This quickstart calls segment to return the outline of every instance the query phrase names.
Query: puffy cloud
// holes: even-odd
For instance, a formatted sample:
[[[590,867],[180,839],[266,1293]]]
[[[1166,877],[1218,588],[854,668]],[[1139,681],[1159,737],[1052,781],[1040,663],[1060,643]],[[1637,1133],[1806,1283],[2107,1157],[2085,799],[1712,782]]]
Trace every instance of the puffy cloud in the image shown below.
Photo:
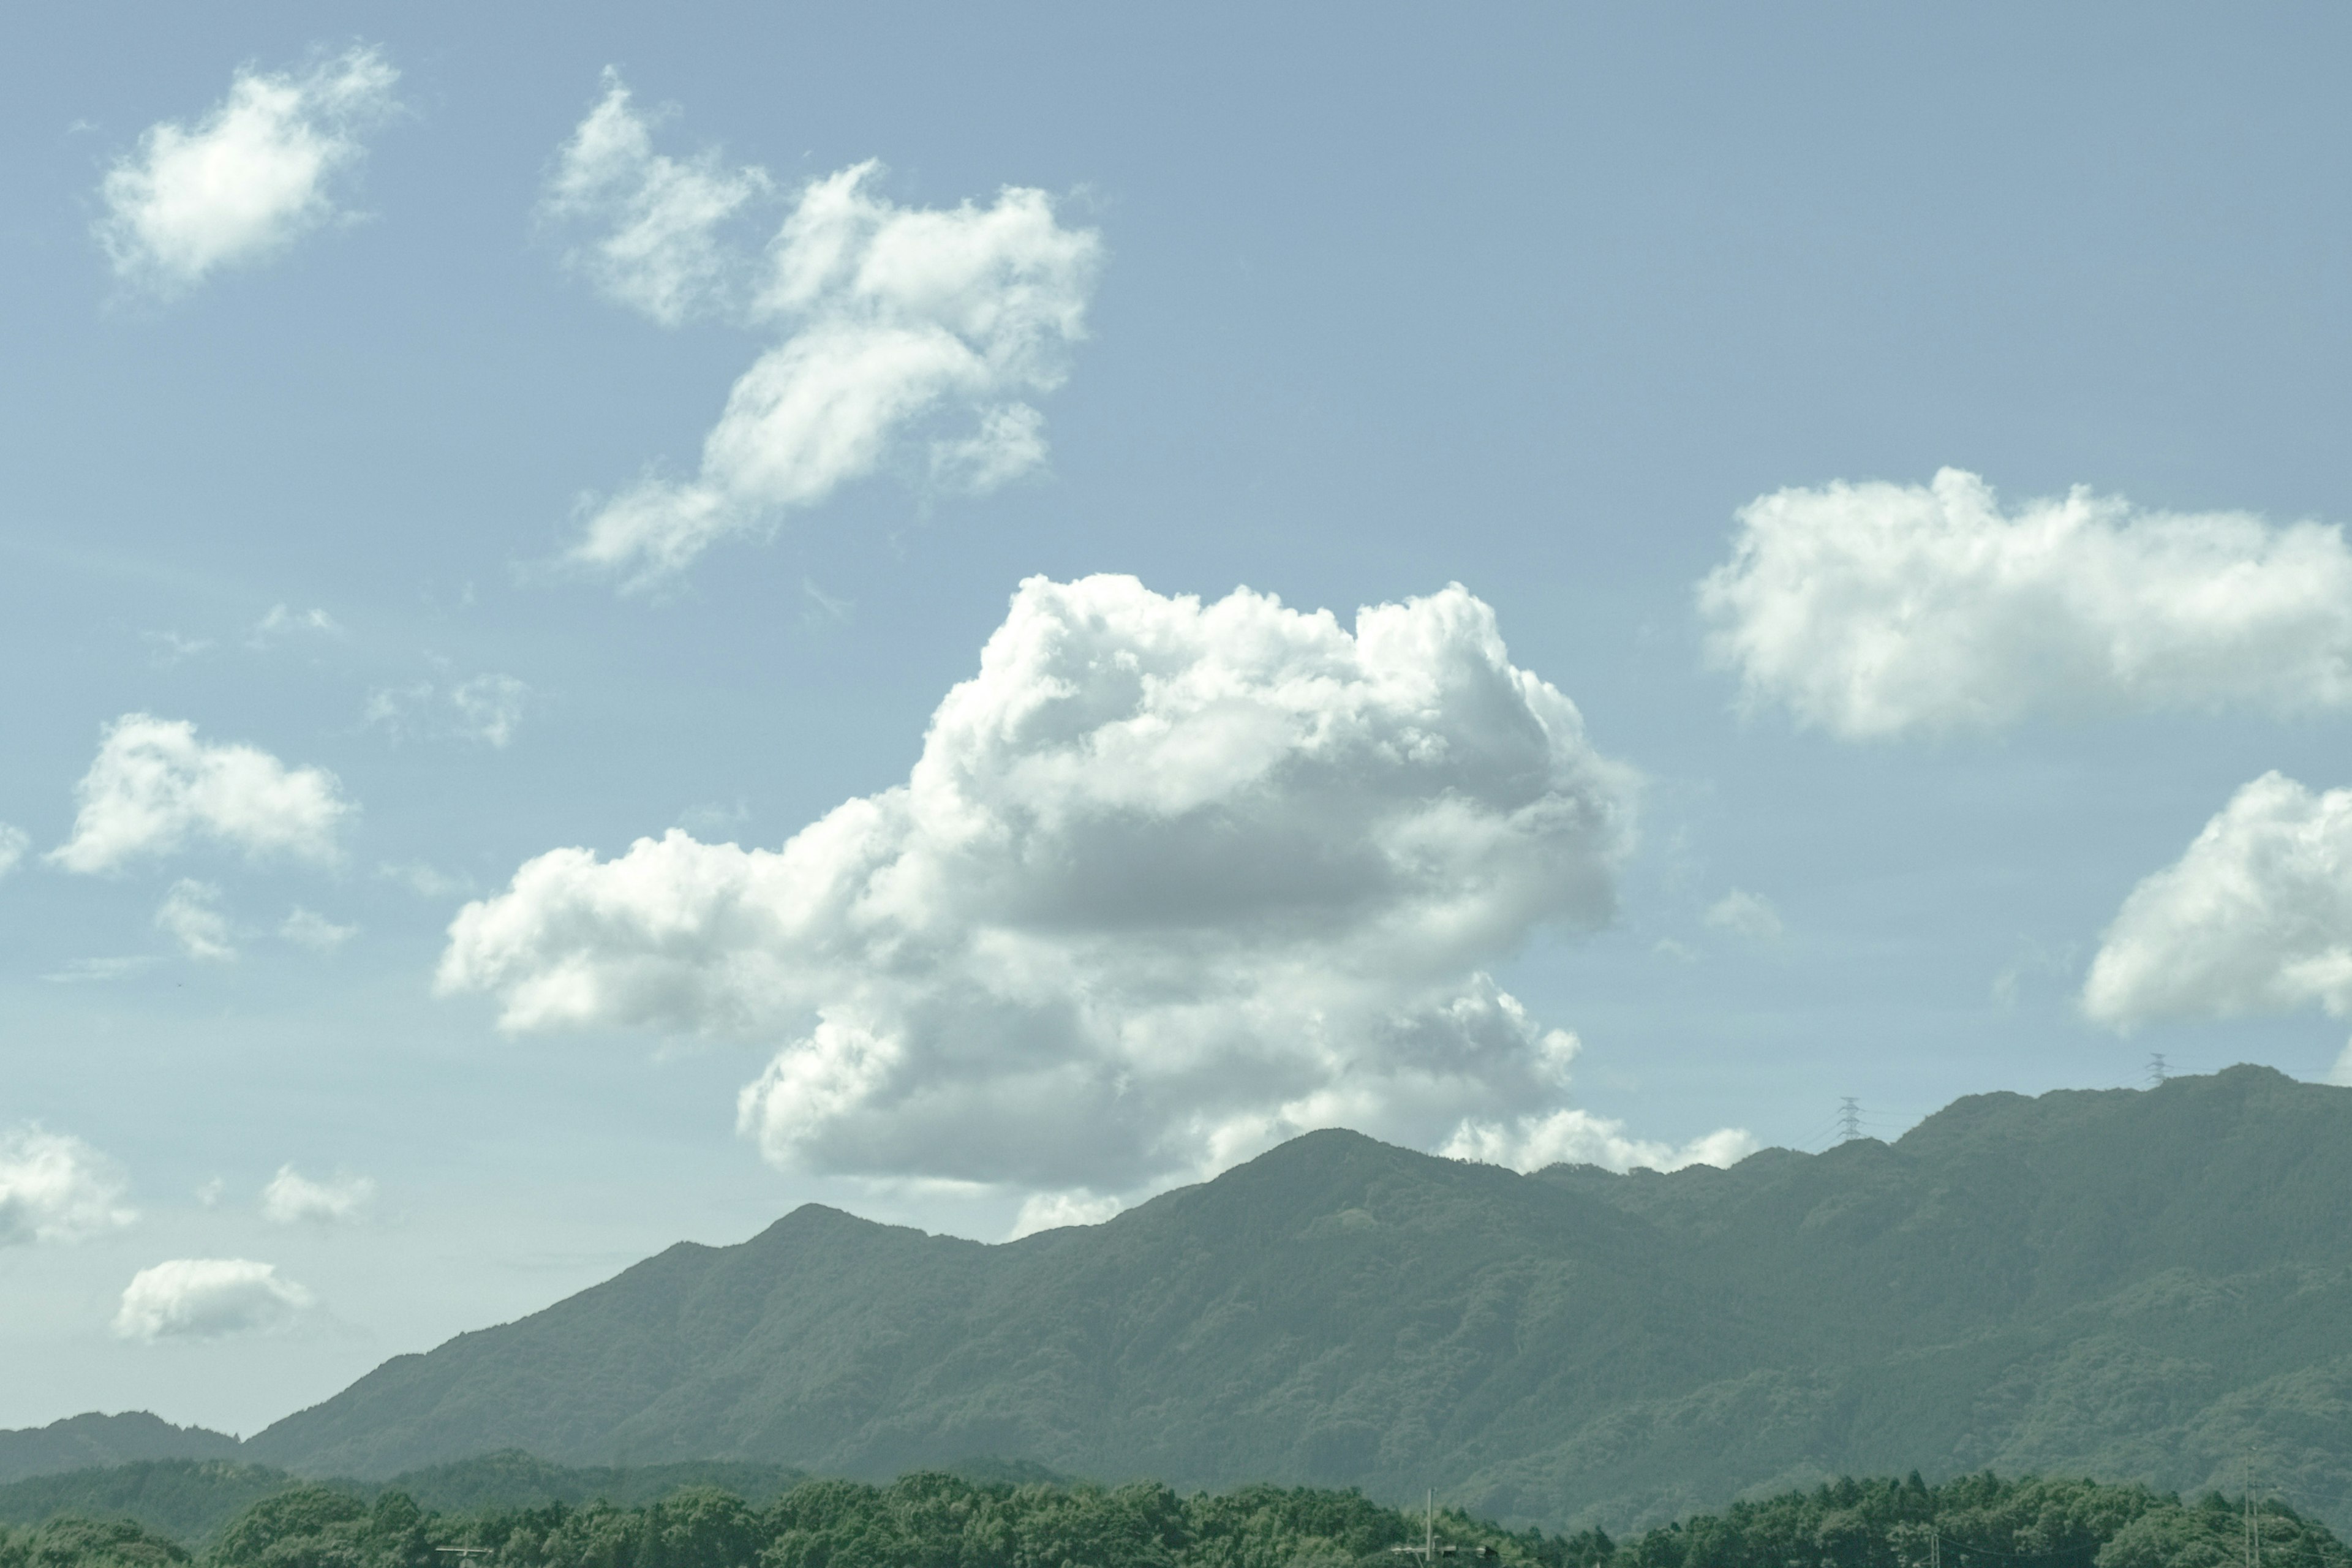
[[[186,1258],[167,1261],[140,1271],[124,1291],[111,1327],[118,1337],[151,1342],[170,1339],[207,1340],[247,1333],[276,1331],[290,1326],[316,1303],[313,1295],[299,1283],[280,1278],[272,1265],[246,1259]]]
[[[2093,960],[2082,1002],[2090,1018],[2123,1029],[2163,1019],[2228,1017],[2317,1005],[2335,1017],[2352,1016],[2352,789],[2315,792],[2273,771],[2244,785],[2204,827],[2178,861],[2145,879],[2128,894]]]
[[[118,275],[170,292],[191,286],[220,267],[261,259],[339,216],[330,186],[364,155],[361,133],[396,108],[393,93],[398,74],[378,50],[362,47],[300,75],[238,70],[226,100],[197,126],[157,122],[142,135],[137,153],[116,163],[100,187],[106,212],[95,229]]]
[[[24,830],[9,824],[0,822],[0,878],[5,878],[20,864],[29,846],[29,837]]]
[[[340,1174],[324,1182],[302,1176],[291,1164],[282,1166],[262,1191],[262,1214],[267,1220],[282,1225],[307,1222],[331,1224],[352,1220],[374,1195],[375,1183],[369,1177]]]
[[[222,891],[215,885],[184,878],[171,888],[154,915],[156,927],[174,938],[190,957],[221,963],[237,957],[229,921],[218,908]]]
[[[610,72],[605,95],[565,146],[546,200],[550,214],[602,227],[604,237],[574,254],[604,292],[665,322],[716,312],[780,338],[734,384],[692,479],[650,478],[603,502],[572,552],[574,561],[646,584],[678,571],[719,539],[770,529],[783,511],[817,503],[903,452],[919,458],[933,484],[984,491],[1040,466],[1045,458],[1043,416],[1029,400],[1060,385],[1103,258],[1097,234],[1060,225],[1044,191],[1007,186],[989,206],[902,208],[877,193],[881,165],[868,161],[805,185],[761,258],[720,245],[720,226],[774,184],[759,169],[724,170],[712,153],[685,163],[653,152],[649,128]]]
[[[122,1203],[128,1184],[118,1164],[79,1139],[26,1124],[0,1134],[0,1246],[79,1240],[131,1224],[137,1215]]]
[[[1734,888],[1718,900],[1705,912],[1704,921],[1707,926],[1759,941],[1775,941],[1783,934],[1784,925],[1775,907],[1764,897]]]
[[[2004,513],[1979,477],[1948,468],[1928,487],[1873,483],[1780,490],[1742,509],[1733,555],[1698,586],[1714,661],[1739,672],[1748,700],[1782,702],[1801,721],[1850,739],[2000,728],[2036,713],[2252,707],[2283,712],[2352,706],[2352,555],[2339,528],[2305,522],[2277,528],[2246,513],[2155,513],[2080,489]]]
[[[673,326],[718,304],[740,268],[719,243],[719,229],[748,203],[773,189],[771,178],[760,168],[724,169],[714,150],[685,162],[654,152],[649,122],[633,109],[631,95],[614,69],[604,70],[605,95],[564,145],[545,195],[543,209],[553,219],[591,223],[609,232],[570,256],[607,297]]]
[[[1757,1140],[1741,1129],[1721,1129],[1677,1147],[1628,1136],[1621,1121],[1599,1117],[1580,1109],[1563,1108],[1540,1115],[1523,1116],[1508,1121],[1465,1121],[1440,1152],[1452,1157],[1507,1165],[1527,1173],[1557,1163],[1593,1164],[1622,1172],[1638,1167],[1669,1172],[1697,1163],[1728,1167],[1759,1149]]]
[[[1244,589],[1211,605],[1108,576],[1022,584],[973,677],[947,694],[908,783],[840,805],[775,850],[703,843],[676,829],[607,862],[579,847],[529,860],[500,895],[466,906],[452,925],[438,988],[494,994],[508,1030],[625,1025],[787,1042],[739,1100],[740,1124],[776,1163],[829,1172],[989,1183],[1082,1204],[1221,1167],[1298,1131],[1343,1123],[1426,1147],[1460,1125],[1559,1104],[1574,1039],[1538,1023],[1483,972],[1540,925],[1589,930],[1612,918],[1616,869],[1630,843],[1635,778],[1589,745],[1577,709],[1549,683],[1511,665],[1489,608],[1461,588],[1360,612],[1353,630]]]
[[[242,744],[201,742],[193,723],[132,712],[106,728],[97,758],[77,788],[79,807],[71,838],[47,858],[72,872],[112,870],[133,858],[175,850],[192,838],[206,838],[256,854],[281,853],[320,861],[335,858],[337,826],[355,811],[331,773],[315,767],[289,768],[267,752]]]

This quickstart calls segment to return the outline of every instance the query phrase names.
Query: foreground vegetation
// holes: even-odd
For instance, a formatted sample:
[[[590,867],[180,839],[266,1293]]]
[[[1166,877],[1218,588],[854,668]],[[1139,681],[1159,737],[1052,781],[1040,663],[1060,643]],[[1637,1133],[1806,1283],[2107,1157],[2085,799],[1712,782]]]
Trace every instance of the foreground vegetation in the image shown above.
[[[54,1518],[36,1528],[0,1531],[0,1568],[436,1568],[462,1561],[446,1548],[480,1548],[485,1568],[1350,1568],[1395,1563],[1394,1548],[1422,1540],[1422,1520],[1347,1491],[1257,1486],[1185,1497],[1154,1482],[1115,1487],[985,1480],[925,1472],[881,1487],[840,1480],[803,1481],[761,1508],[715,1486],[692,1486],[634,1508],[603,1500],[436,1513],[396,1487],[368,1499],[351,1487],[304,1484],[251,1504],[197,1553],[130,1519]],[[2238,1568],[2247,1558],[2242,1505],[2216,1494],[2190,1502],[2137,1487],[1979,1475],[1929,1488],[1919,1480],[1846,1480],[1686,1519],[1620,1542],[1595,1529],[1568,1535],[1511,1531],[1449,1510],[1439,1516],[1439,1539],[1467,1561],[1489,1551],[1502,1568]],[[2352,1568],[2352,1554],[2325,1528],[2273,1501],[2260,1510],[2263,1568]]]

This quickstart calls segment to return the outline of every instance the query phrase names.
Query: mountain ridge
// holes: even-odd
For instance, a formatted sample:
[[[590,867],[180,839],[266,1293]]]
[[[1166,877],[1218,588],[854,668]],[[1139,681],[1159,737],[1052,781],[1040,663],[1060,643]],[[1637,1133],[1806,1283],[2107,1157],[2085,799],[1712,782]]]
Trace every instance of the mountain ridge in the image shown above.
[[[1390,1498],[1441,1484],[1467,1507],[1520,1522],[1635,1528],[1719,1499],[1855,1473],[2063,1470],[2189,1490],[2231,1478],[2249,1447],[2291,1500],[2336,1522],[2352,1519],[2352,1092],[2245,1067],[2149,1089],[1968,1096],[1890,1142],[1858,1139],[1818,1154],[1767,1150],[1730,1169],[1622,1173],[1562,1165],[1528,1174],[1399,1149],[1339,1129],[1305,1135],[1208,1182],[1164,1194],[1108,1222],[985,1246],[804,1205],[736,1247],[676,1246],[541,1312],[384,1363],[336,1396],[256,1434],[242,1455],[303,1471],[378,1477],[507,1447],[573,1466],[729,1459],[876,1479],[982,1453],[1113,1480],[1140,1475],[1210,1489],[1248,1480],[1361,1487]]]

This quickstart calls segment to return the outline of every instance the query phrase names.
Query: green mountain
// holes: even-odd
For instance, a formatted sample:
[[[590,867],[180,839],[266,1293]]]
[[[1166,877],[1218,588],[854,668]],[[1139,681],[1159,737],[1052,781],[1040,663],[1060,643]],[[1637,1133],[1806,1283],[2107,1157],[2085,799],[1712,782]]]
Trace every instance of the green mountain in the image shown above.
[[[241,1447],[236,1437],[195,1426],[177,1427],[145,1411],[117,1415],[84,1414],[36,1428],[0,1430],[0,1485],[30,1477],[142,1460],[172,1458],[236,1458]]]
[[[681,1245],[536,1315],[394,1361],[248,1441],[246,1456],[311,1473],[377,1476],[508,1447],[572,1465],[730,1458],[877,1479],[983,1453],[1108,1479],[1154,1475],[1186,1489],[1256,1480],[1357,1486],[1398,1500],[1428,1488],[1507,1521],[1633,1528],[1711,1501],[1857,1472],[2067,1471],[2188,1490],[2235,1481],[2248,1458],[2285,1499],[2336,1523],[2352,1521],[2352,1093],[2242,1067],[2153,1089],[1970,1097],[1888,1143],[1857,1140],[1815,1156],[1769,1150],[1732,1169],[1625,1175],[1564,1166],[1526,1176],[1321,1131],[1108,1222],[989,1247],[803,1207],[740,1247]]]

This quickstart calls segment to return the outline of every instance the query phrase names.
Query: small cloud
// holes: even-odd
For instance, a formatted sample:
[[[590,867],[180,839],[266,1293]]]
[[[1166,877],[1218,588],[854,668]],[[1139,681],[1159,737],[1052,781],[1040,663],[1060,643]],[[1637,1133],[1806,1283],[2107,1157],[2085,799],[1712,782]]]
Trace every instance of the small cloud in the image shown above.
[[[158,668],[171,668],[208,651],[215,646],[210,638],[184,637],[174,631],[165,630],[142,633],[143,639],[155,647],[156,650],[151,657],[151,662]]]
[[[358,808],[344,797],[333,774],[316,767],[289,768],[274,756],[247,745],[201,742],[194,724],[131,712],[105,729],[97,758],[75,790],[80,802],[71,838],[47,857],[68,871],[89,873],[116,869],[133,858],[176,850],[192,838],[209,838],[256,855],[278,852],[322,862],[336,858],[335,830]]]
[[[316,1304],[313,1294],[297,1282],[280,1278],[272,1265],[244,1259],[186,1258],[168,1261],[140,1271],[125,1289],[111,1328],[118,1337],[151,1343],[173,1339],[200,1341],[286,1330]]]
[[[228,961],[236,956],[228,922],[217,907],[221,891],[213,884],[184,879],[173,884],[155,913],[154,925],[174,938],[189,956],[208,961]]]
[[[1593,1164],[1620,1172],[1638,1168],[1672,1171],[1698,1163],[1727,1168],[1761,1146],[1745,1129],[1723,1128],[1677,1146],[1628,1136],[1622,1122],[1577,1109],[1562,1109],[1543,1116],[1522,1117],[1513,1123],[1465,1121],[1439,1152],[1449,1157],[1500,1164],[1528,1173],[1557,1163]]]
[[[354,924],[338,924],[306,908],[297,906],[279,927],[279,934],[284,940],[317,952],[324,952],[335,950],[357,934],[359,928]]]
[[[1696,963],[1699,953],[1687,944],[1672,938],[1662,938],[1654,944],[1652,951],[1657,956],[1685,964]]]
[[[343,215],[329,187],[365,153],[360,133],[397,108],[392,93],[398,74],[377,49],[358,47],[300,76],[239,69],[225,100],[194,127],[165,121],[145,131],[136,154],[119,160],[100,186],[106,212],[94,229],[118,277],[166,295],[181,292],[223,267],[261,260]]]
[[[216,1176],[198,1186],[194,1192],[195,1198],[201,1208],[211,1209],[216,1207],[226,1190],[226,1184],[223,1178]]]
[[[502,749],[511,742],[532,696],[530,686],[514,677],[495,671],[445,684],[426,680],[398,688],[382,688],[372,693],[362,714],[362,723],[383,729],[395,740],[464,739]]]
[[[1103,1224],[1120,1211],[1122,1205],[1116,1196],[1098,1195],[1081,1188],[1068,1191],[1034,1194],[1025,1199],[1006,1240],[1015,1240],[1047,1229]]]
[[[237,957],[228,921],[217,907],[222,892],[215,885],[184,878],[172,887],[153,917],[156,927],[176,939],[189,957],[223,963]]]
[[[469,890],[470,884],[463,879],[447,874],[424,862],[387,863],[380,864],[377,873],[380,878],[394,882],[423,898],[445,898]]]
[[[29,846],[29,837],[23,830],[8,824],[0,823],[0,878],[5,878],[20,864]]]
[[[719,841],[732,838],[751,816],[748,803],[740,799],[730,805],[705,803],[687,807],[679,813],[675,826],[705,841]]]
[[[828,595],[805,575],[802,588],[809,607],[803,616],[803,626],[814,626],[821,619],[842,625],[851,622],[855,608],[854,601]]]
[[[372,1178],[341,1174],[324,1182],[304,1177],[289,1164],[282,1166],[262,1191],[262,1214],[267,1220],[276,1224],[310,1223],[333,1224],[353,1220],[377,1190]]]
[[[122,977],[152,966],[159,961],[152,955],[119,955],[76,960],[62,969],[46,973],[41,976],[45,981],[55,984],[81,984],[100,983]]]
[[[0,1246],[81,1240],[131,1224],[138,1216],[121,1202],[129,1184],[119,1164],[79,1139],[27,1123],[0,1135]]]
[[[78,960],[62,970],[47,973],[41,977],[46,981],[58,984],[80,984],[103,983],[124,977],[152,966],[159,962],[154,956],[142,954],[98,957]]]
[[[1775,941],[1784,933],[1783,921],[1770,902],[1762,897],[1734,888],[1709,908],[1704,917],[1705,923],[1711,928],[1725,931],[1757,941]]]
[[[324,609],[315,608],[301,612],[291,611],[284,603],[274,605],[255,626],[247,637],[247,646],[256,649],[265,649],[282,638],[299,634],[341,636],[344,630]]]

